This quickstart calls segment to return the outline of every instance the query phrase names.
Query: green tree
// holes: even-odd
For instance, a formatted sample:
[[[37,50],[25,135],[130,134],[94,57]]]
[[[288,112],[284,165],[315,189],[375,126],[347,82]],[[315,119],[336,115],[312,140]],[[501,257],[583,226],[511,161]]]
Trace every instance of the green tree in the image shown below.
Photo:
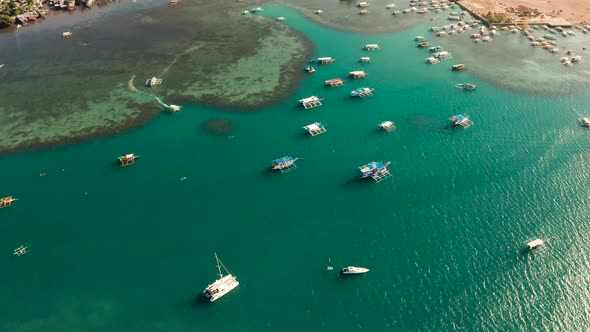
[[[0,28],[5,28],[14,24],[14,19],[11,17],[7,15],[0,15]]]

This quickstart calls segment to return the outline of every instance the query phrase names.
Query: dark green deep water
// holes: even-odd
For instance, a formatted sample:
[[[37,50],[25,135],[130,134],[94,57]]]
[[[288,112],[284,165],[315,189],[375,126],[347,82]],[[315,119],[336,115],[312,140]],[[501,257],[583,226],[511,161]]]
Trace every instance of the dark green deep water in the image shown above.
[[[474,78],[470,72],[452,73],[449,66],[461,58],[430,67],[422,63],[427,51],[416,48],[413,36],[423,34],[425,25],[397,34],[368,35],[339,32],[319,27],[283,6],[266,7],[265,15],[289,17],[285,22],[314,41],[318,56],[333,56],[337,63],[319,68],[290,99],[272,108],[253,113],[234,113],[188,105],[177,115],[162,114],[144,127],[113,137],[36,152],[21,153],[0,159],[0,195],[14,195],[20,199],[11,208],[0,210],[0,331],[33,331],[447,331],[588,330],[590,326],[589,270],[590,133],[575,124],[589,103],[589,93],[570,97],[548,97],[522,94],[500,89]],[[198,295],[215,278],[214,251],[240,280],[240,287],[212,305]],[[393,177],[381,183],[355,180],[357,167],[372,160],[390,160]],[[332,89],[323,87],[323,80],[343,76],[359,67],[368,71],[368,79]],[[283,175],[269,171],[270,161],[287,154],[301,158],[296,171]],[[208,120],[221,117],[235,122],[234,132],[215,136],[204,128]],[[532,236],[548,240],[548,250],[532,255],[523,253],[523,242]],[[470,114],[475,124],[466,130],[448,127],[448,117],[463,112]],[[306,111],[296,107],[296,100],[314,94],[325,98],[323,107]],[[302,134],[300,127],[316,121],[327,123],[328,133],[313,138]],[[352,278],[339,276],[336,270],[349,264],[371,268],[368,274]],[[382,51],[371,53],[373,64],[356,64],[366,43],[380,43]],[[364,100],[349,99],[349,90],[363,86],[375,87],[375,97]],[[120,169],[115,163],[117,155],[130,152],[141,155],[136,165]],[[397,122],[397,132],[381,133],[376,125],[385,119]],[[478,90],[470,94],[453,87],[458,81],[478,84]],[[26,241],[32,250],[23,257],[11,257],[12,250]]]

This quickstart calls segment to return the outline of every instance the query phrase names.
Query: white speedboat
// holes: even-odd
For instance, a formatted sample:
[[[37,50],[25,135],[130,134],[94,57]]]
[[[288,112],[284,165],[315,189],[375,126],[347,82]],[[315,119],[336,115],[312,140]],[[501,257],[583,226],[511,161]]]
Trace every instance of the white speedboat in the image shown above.
[[[363,274],[369,272],[370,270],[366,268],[362,267],[347,266],[339,271],[343,274]]]
[[[239,282],[237,280],[227,269],[221,262],[215,253],[215,258],[217,262],[217,265],[219,273],[219,278],[213,283],[207,286],[207,288],[202,293],[212,302],[222,297],[238,286]],[[222,265],[227,274],[224,276],[221,270]]]

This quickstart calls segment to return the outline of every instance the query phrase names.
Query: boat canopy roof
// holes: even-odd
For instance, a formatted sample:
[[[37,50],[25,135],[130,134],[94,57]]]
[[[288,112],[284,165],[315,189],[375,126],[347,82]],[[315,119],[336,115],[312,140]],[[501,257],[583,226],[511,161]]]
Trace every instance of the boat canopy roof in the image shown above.
[[[277,159],[273,162],[276,164],[282,164],[289,163],[294,161],[294,158],[290,156],[284,156],[284,157]]]
[[[527,244],[529,248],[534,248],[540,246],[541,246],[545,243],[540,239],[536,239],[527,243]]]

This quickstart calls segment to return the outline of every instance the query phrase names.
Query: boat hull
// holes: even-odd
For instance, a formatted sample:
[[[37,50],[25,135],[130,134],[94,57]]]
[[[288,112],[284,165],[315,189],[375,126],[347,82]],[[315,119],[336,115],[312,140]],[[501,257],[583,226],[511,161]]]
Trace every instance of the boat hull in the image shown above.
[[[364,274],[370,271],[369,269],[361,267],[347,267],[340,270],[341,274],[346,275]]]
[[[214,302],[233,290],[240,284],[233,275],[227,275],[222,278],[218,280],[214,283],[208,286],[202,293],[208,298],[210,302]]]

